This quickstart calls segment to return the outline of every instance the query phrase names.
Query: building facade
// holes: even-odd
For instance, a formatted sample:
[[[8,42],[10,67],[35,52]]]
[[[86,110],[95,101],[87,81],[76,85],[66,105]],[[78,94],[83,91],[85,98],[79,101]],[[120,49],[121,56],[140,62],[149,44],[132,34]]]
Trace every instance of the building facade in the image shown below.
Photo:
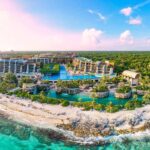
[[[34,57],[28,60],[28,61],[38,64],[39,63],[40,64],[41,63],[46,64],[51,63],[51,59],[47,57]]]
[[[0,59],[0,74],[11,72],[15,74],[26,73],[26,74],[30,73],[34,73],[37,72],[38,69],[37,64],[29,60],[17,59]]]
[[[11,72],[15,74],[22,74],[20,73],[26,74],[39,72],[40,66],[41,64],[58,63],[63,64],[67,63],[71,63],[73,59],[74,55],[72,53],[68,53],[68,55],[60,54],[62,55],[56,54],[47,54],[39,55],[32,57],[28,58],[24,58],[20,59],[16,58],[10,59],[12,58],[6,58],[0,59],[0,74],[7,73],[7,72]]]
[[[113,65],[110,64],[109,61],[102,62],[100,61],[94,62],[90,59],[89,59],[82,57],[78,57],[74,58],[73,62],[73,66],[74,66],[76,71],[79,71],[84,73],[88,73],[103,74],[107,74],[112,75],[113,73]]]

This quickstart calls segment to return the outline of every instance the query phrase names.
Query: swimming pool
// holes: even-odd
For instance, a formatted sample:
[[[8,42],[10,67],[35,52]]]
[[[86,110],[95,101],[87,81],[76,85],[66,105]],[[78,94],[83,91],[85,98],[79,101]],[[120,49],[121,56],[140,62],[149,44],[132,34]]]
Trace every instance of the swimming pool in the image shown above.
[[[55,81],[60,79],[61,80],[79,80],[94,79],[94,80],[97,79],[101,78],[94,75],[87,75],[89,74],[85,75],[70,75],[66,69],[65,66],[61,65],[60,68],[60,73],[55,75],[48,76],[44,76],[43,79],[44,80]]]
[[[81,93],[73,95],[65,94],[66,93],[58,94],[57,94],[55,90],[50,90],[47,95],[48,97],[60,99],[64,99],[70,101],[76,101],[76,102],[80,101],[85,102],[94,100],[93,99],[93,98],[90,97],[89,93]],[[132,99],[133,98],[125,99],[119,99],[115,97],[113,93],[110,93],[108,97],[104,98],[96,98],[94,99],[98,104],[102,104],[106,105],[110,103],[111,102],[115,105],[123,105],[128,101]],[[142,100],[142,96],[138,96],[138,100]]]

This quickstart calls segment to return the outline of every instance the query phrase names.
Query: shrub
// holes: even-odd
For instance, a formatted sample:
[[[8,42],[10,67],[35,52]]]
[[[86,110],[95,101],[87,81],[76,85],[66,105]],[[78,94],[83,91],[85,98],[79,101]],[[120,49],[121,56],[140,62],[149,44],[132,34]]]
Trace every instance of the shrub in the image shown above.
[[[150,104],[150,93],[148,93],[144,95],[143,98],[143,103],[146,104]]]
[[[18,81],[18,80],[16,76],[14,75],[16,74],[10,73],[6,73],[4,76],[4,81],[9,84],[15,84],[17,87]]]
[[[105,110],[105,106],[101,104],[96,104],[95,106],[94,104],[94,109],[100,111]]]
[[[54,64],[52,70],[51,68],[51,73],[54,74],[58,74],[60,70],[60,65],[58,64]]]
[[[57,83],[57,87],[68,88],[79,88],[79,82],[77,81],[66,81],[58,80]]]
[[[131,100],[127,102],[126,101],[125,108],[128,110],[134,110],[134,109],[142,106],[142,102],[137,100]]]
[[[123,87],[119,87],[116,91],[118,93],[127,93],[131,91],[131,87],[129,86],[121,86]]]
[[[141,85],[139,86],[138,87],[137,85],[136,90],[144,90],[145,91],[150,89],[150,87],[149,86]]]
[[[29,77],[22,77],[20,81],[19,82],[19,86],[22,87],[23,83],[33,83],[34,81]]]
[[[119,111],[119,106],[116,106],[111,103],[111,102],[105,107],[107,108],[105,108],[107,112],[112,113]]]
[[[43,74],[47,74],[50,73],[51,69],[50,71],[50,65],[48,64],[44,65],[43,65],[41,69],[40,68],[40,72]]]
[[[69,106],[70,102],[66,100],[63,100],[61,103],[62,107],[63,105],[64,107]]]
[[[103,84],[100,84],[96,86],[92,91],[93,92],[104,92],[108,91],[108,87],[107,86]]]
[[[55,104],[53,105],[57,104],[60,104],[61,101],[57,99],[53,98],[47,98],[47,103],[50,104]]]
[[[31,95],[31,100],[34,101],[39,101],[40,98],[39,95]]]

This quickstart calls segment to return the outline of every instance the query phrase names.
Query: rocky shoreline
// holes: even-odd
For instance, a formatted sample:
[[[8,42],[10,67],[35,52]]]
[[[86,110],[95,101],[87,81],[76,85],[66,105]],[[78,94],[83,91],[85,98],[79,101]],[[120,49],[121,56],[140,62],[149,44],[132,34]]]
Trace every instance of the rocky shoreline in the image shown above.
[[[125,129],[115,129],[115,127],[113,124],[112,126],[108,124],[109,125],[96,124],[98,123],[94,124],[93,123],[89,121],[88,123],[88,121],[83,123],[75,122],[73,124],[73,122],[69,124],[65,124],[57,125],[57,127],[68,131],[72,131],[73,132],[75,136],[84,138],[92,136],[93,137],[104,137],[116,135],[125,134],[133,133],[133,134],[140,131],[150,130],[150,122],[145,122],[144,124],[140,125],[137,127],[132,126],[132,123],[131,126],[129,128]]]
[[[150,131],[150,105],[147,105],[141,108],[131,111],[122,110],[122,111],[114,113],[110,113],[95,111],[83,111],[79,108],[71,107],[63,107],[59,105],[55,105],[42,104],[28,100],[18,98],[14,96],[2,95],[1,93],[0,98],[0,117],[6,118],[17,122],[23,124],[35,127],[39,129],[39,131],[48,137],[52,136],[57,139],[84,144],[88,145],[95,144],[93,145],[100,144],[105,144],[110,141],[111,137],[120,136],[120,135],[125,136],[129,134],[136,134],[140,132]],[[148,133],[150,137],[150,132],[148,132]]]

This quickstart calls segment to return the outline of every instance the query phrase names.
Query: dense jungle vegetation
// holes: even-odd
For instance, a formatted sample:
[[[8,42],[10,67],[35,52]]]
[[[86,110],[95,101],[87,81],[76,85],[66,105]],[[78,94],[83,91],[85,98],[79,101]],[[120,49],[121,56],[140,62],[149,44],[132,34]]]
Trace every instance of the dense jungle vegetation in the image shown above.
[[[92,51],[94,52],[78,52],[78,55],[81,57],[85,57],[93,60],[94,61],[101,61],[110,60],[113,64],[114,62],[115,68],[115,72],[119,74],[123,72],[124,70],[128,70],[132,69],[138,71],[136,72],[140,72],[143,77],[145,76],[149,76],[150,78],[150,52],[141,51],[141,52],[122,52],[98,52]]]

